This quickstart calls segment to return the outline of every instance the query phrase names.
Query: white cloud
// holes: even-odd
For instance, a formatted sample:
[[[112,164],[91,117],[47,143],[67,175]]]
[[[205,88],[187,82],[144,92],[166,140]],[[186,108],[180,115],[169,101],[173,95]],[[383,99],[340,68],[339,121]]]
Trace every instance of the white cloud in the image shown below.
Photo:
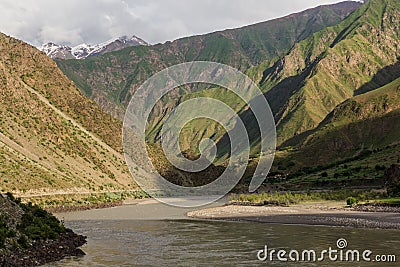
[[[22,1],[8,0],[1,0],[0,5],[0,31],[36,45],[51,41],[62,44],[75,45],[83,42],[98,43],[117,36],[134,34],[151,43],[163,42],[185,36],[204,33],[242,26],[278,17],[319,5],[337,2],[339,0],[309,0],[305,1],[295,0],[201,0],[98,0],[94,1],[84,0],[26,0]]]

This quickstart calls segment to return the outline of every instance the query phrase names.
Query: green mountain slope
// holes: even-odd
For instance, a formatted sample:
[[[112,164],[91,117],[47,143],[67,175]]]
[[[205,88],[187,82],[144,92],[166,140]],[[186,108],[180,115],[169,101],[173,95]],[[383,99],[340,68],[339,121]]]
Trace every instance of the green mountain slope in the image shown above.
[[[268,184],[279,184],[287,189],[325,188],[329,187],[340,188],[348,188],[352,186],[367,188],[384,187],[384,170],[399,160],[400,136],[400,77],[394,81],[373,91],[348,99],[333,110],[316,129],[304,133],[288,141],[286,145],[298,144],[277,152],[277,158]],[[288,174],[283,180],[272,176],[277,175]]]
[[[377,1],[371,0],[356,11],[336,26],[326,28],[295,45],[289,53],[274,63],[272,67],[263,70],[261,65],[250,70],[250,72],[261,72],[263,77],[260,83],[275,115],[277,127],[278,143],[280,148],[295,146],[301,151],[308,149],[309,157],[304,157],[300,165],[317,164],[329,161],[333,161],[340,156],[351,156],[355,151],[350,149],[347,154],[330,146],[326,147],[329,138],[336,140],[341,138],[341,134],[337,127],[346,122],[352,122],[352,131],[358,132],[356,148],[362,146],[366,149],[376,137],[381,136],[384,141],[375,143],[375,147],[396,141],[396,134],[387,136],[378,131],[371,131],[382,115],[376,108],[365,111],[370,117],[362,119],[364,124],[356,123],[348,117],[337,118],[341,123],[331,124],[332,133],[328,136],[317,135],[319,142],[313,143],[312,147],[303,145],[304,139],[314,132],[317,128],[337,106],[354,96],[375,90],[399,77],[400,67],[398,59],[400,55],[398,19],[400,12],[400,2],[391,0],[385,1]],[[244,111],[241,115],[248,129],[256,129],[256,122],[249,111]],[[253,154],[257,152],[258,143],[258,133],[249,131],[253,146]],[[319,160],[312,160],[313,155],[321,155],[325,156]],[[227,142],[221,139],[220,147],[226,146]],[[388,125],[394,117],[388,115]],[[390,127],[396,133],[395,127]],[[359,103],[358,108],[364,104]],[[357,107],[350,106],[349,109]]]
[[[400,2],[393,0],[370,0],[338,25],[327,28],[296,44],[287,55],[275,63],[273,67],[265,70],[261,83],[276,115],[278,138],[280,144],[296,135],[315,128],[337,105],[357,94],[374,89],[394,79],[399,70],[397,62],[400,55],[400,48],[399,44],[400,34],[399,28]],[[384,68],[384,74],[377,83],[373,81]]]
[[[120,51],[84,60],[58,60],[57,63],[66,75],[78,85],[80,89],[97,102],[105,110],[117,117],[122,118],[124,113],[124,109],[136,88],[154,73],[166,67],[179,63],[196,60],[202,60],[213,61],[227,64],[244,71],[261,63],[266,65],[284,55],[295,43],[328,26],[336,24],[361,5],[355,2],[344,2],[338,4],[319,7],[278,19],[241,28],[217,32],[203,35],[184,38],[174,41],[147,47],[143,46],[124,49]]]
[[[373,91],[352,98],[337,106],[316,129],[304,137],[299,148],[301,153],[298,157],[304,166],[308,162],[318,162],[319,164],[337,160],[344,157],[351,157],[364,150],[372,150],[377,149],[400,142],[400,77],[389,84]]]
[[[55,63],[35,48],[23,42],[4,35],[0,34],[0,178],[0,188],[3,192],[9,191],[18,195],[29,196],[76,193],[85,193],[105,191],[134,189],[135,185],[126,167],[121,151],[121,123],[102,111],[96,103],[85,97],[57,67]]]

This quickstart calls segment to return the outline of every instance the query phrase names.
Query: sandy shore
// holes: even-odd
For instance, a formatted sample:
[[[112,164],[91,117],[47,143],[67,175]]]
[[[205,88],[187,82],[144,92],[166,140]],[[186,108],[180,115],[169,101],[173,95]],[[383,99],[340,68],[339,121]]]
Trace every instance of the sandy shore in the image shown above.
[[[228,220],[235,221],[251,221],[263,223],[291,224],[314,225],[337,226],[364,228],[400,229],[400,213],[388,212],[363,212],[357,211],[344,207],[342,202],[330,202],[317,202],[295,205],[288,207],[254,206],[248,206],[230,205],[199,210],[188,212],[187,216],[200,219]]]

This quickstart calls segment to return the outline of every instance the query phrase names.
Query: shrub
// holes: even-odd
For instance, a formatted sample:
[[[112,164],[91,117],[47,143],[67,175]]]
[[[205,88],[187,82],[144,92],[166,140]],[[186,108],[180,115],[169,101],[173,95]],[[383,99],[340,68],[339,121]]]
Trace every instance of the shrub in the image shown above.
[[[21,235],[19,239],[18,238],[17,242],[21,247],[26,248],[28,245],[28,240],[26,236],[25,235]]]
[[[388,195],[392,197],[396,197],[400,196],[400,165],[399,163],[397,164],[393,164],[390,168],[386,170],[385,175],[385,185],[386,183],[387,191]]]
[[[354,168],[353,167],[353,171],[357,173],[361,171],[361,167],[359,166]]]
[[[64,233],[65,229],[58,219],[46,211],[37,206],[33,206],[31,203],[27,204],[21,204],[20,205],[25,212],[21,219],[21,223],[17,226],[18,230],[25,235],[30,239],[38,240],[41,239],[53,239],[57,238],[60,233]]]
[[[354,197],[348,197],[346,201],[346,202],[348,206],[352,206],[358,203],[358,199]]]
[[[375,166],[375,170],[378,171],[382,171],[386,170],[386,167],[383,165],[379,165],[379,164]]]
[[[0,248],[4,247],[6,239],[6,238],[15,236],[15,232],[14,231],[10,231],[7,226],[5,222],[3,217],[1,215],[0,218]]]

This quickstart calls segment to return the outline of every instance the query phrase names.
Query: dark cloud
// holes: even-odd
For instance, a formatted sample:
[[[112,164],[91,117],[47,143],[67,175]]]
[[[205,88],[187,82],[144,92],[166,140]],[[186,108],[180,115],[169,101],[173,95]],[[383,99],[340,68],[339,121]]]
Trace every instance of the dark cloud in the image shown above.
[[[295,0],[205,0],[100,0],[93,1],[85,0],[26,0],[22,1],[10,0],[1,0],[0,5],[0,31],[16,37],[35,45],[51,41],[61,44],[75,45],[83,42],[92,43],[97,43],[123,35],[136,35],[151,43],[163,42],[185,36],[238,27],[278,17],[318,5],[339,2],[338,0],[309,0],[305,1]]]

